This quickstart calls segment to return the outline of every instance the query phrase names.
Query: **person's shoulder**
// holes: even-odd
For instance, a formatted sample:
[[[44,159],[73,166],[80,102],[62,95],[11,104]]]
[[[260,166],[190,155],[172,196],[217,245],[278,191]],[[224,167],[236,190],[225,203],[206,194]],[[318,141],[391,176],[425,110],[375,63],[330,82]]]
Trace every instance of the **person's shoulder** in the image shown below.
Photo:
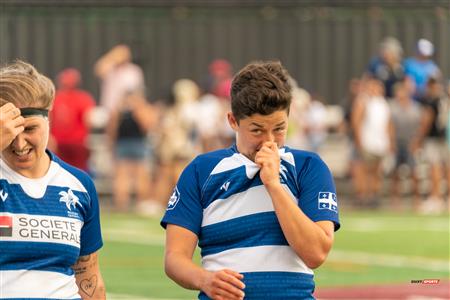
[[[141,67],[138,64],[132,63],[131,62],[126,65],[126,69],[127,69],[134,72],[139,73],[143,73],[143,71]]]
[[[225,158],[233,155],[234,153],[231,148],[223,148],[198,155],[193,161],[192,163],[197,164],[203,165],[206,164],[215,164]]]
[[[295,156],[293,157],[306,157],[304,158],[312,157],[321,159],[317,153],[306,150],[293,148],[286,146],[284,148],[286,153],[291,153]]]
[[[326,164],[320,156],[316,153],[310,151],[298,149],[291,148],[286,146],[285,148],[284,146],[285,152],[286,153],[291,153],[293,157],[293,159],[295,163],[295,168],[299,171],[311,168],[322,166],[326,166]]]
[[[376,57],[372,57],[369,61],[368,67],[369,71],[373,71],[374,72],[378,66],[384,64],[383,60],[378,56],[374,56]]]
[[[89,98],[93,98],[93,96],[89,91],[81,89],[77,89],[78,94],[83,97]]]
[[[417,59],[414,57],[408,57],[403,60],[402,64],[405,69],[408,69],[414,66],[417,66]]]
[[[208,176],[215,167],[224,159],[233,155],[234,153],[232,148],[223,148],[225,149],[220,149],[209,152],[204,153],[199,155],[192,160],[186,168],[189,169],[194,169],[200,173],[200,177]]]
[[[47,150],[47,152],[50,156],[52,161],[53,162],[57,164],[64,170],[68,173],[70,174],[83,184],[86,188],[92,188],[94,185],[93,181],[89,174],[88,174],[84,171],[78,168],[67,163],[53,153]]]

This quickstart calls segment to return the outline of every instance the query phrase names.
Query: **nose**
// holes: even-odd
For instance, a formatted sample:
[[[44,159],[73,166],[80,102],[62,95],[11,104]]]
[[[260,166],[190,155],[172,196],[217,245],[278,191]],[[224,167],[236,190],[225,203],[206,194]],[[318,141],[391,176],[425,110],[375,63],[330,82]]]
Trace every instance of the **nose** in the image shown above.
[[[272,132],[268,132],[265,136],[264,138],[264,142],[275,142],[275,136]]]
[[[15,148],[13,149],[19,150],[23,149],[26,145],[27,143],[25,139],[25,137],[23,133],[19,133],[21,134],[18,134],[14,140],[13,139],[12,146]]]

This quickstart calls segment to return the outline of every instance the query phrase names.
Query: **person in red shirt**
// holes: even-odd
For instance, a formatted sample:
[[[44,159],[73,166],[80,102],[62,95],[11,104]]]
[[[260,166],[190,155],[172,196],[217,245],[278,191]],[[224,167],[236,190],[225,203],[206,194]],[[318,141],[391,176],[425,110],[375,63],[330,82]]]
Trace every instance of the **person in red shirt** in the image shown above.
[[[89,113],[96,105],[94,100],[90,93],[79,88],[81,80],[81,76],[79,71],[73,68],[63,69],[58,75],[57,80],[58,88],[56,92],[53,110],[51,112],[51,134],[53,138],[55,151],[60,158],[72,165],[85,171],[88,171],[89,150],[87,146],[87,139],[89,132]]]

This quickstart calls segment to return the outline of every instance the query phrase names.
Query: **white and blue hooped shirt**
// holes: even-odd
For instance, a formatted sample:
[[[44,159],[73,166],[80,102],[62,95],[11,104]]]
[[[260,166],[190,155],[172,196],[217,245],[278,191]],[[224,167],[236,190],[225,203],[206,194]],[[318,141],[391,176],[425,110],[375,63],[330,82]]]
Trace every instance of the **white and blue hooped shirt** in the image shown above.
[[[102,241],[99,218],[99,206],[97,194],[93,182],[87,174],[67,164],[51,153],[47,152],[51,158],[50,168],[44,177],[36,179],[27,178],[15,172],[0,158],[0,299],[81,299],[75,280],[74,272],[71,267],[79,257],[90,254],[102,247]]]
[[[234,147],[201,155],[192,161],[183,172],[169,201],[166,213],[161,222],[163,227],[173,224],[186,228],[198,236],[202,259],[202,264],[205,269],[212,271],[228,268],[243,274],[244,278],[246,299],[312,299],[314,290],[313,271],[299,258],[288,244],[277,219],[271,199],[259,176],[259,167],[242,154]],[[314,222],[328,220],[333,222],[336,230],[340,227],[335,187],[331,173],[325,163],[314,153],[284,147],[279,150],[281,159],[280,170],[280,180],[286,190],[304,213]],[[198,298],[209,299],[202,291]]]

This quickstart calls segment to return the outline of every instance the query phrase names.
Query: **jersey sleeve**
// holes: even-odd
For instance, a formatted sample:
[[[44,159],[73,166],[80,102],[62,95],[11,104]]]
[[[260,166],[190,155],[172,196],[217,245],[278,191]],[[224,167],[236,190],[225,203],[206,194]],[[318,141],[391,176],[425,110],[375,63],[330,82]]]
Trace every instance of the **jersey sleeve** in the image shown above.
[[[203,211],[201,203],[201,191],[198,174],[196,170],[196,165],[195,161],[188,165],[182,173],[178,182],[169,200],[166,212],[161,222],[161,226],[166,228],[167,224],[174,224],[186,228],[199,236],[202,220]]]
[[[84,222],[83,226],[81,230],[80,245],[80,256],[87,255],[93,253],[102,247],[103,243],[102,239],[100,222],[99,209],[99,202],[96,190],[94,185],[91,180],[90,183],[86,188],[90,197],[90,204],[88,208],[85,212]]]
[[[328,220],[333,222],[335,226],[335,231],[339,229],[340,225],[339,220],[338,203],[334,181],[331,172],[327,166],[317,155],[310,157],[300,172],[297,183],[300,191],[299,200],[299,206],[304,213],[314,222]]]

